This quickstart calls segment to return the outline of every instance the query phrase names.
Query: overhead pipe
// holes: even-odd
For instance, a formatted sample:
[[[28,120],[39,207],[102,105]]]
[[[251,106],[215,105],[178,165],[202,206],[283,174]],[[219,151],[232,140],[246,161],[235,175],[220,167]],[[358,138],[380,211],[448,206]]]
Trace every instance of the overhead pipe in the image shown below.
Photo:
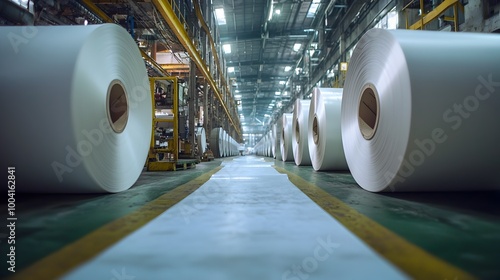
[[[240,137],[241,133],[239,127],[233,119],[224,101],[221,93],[207,68],[205,63],[202,59],[196,48],[192,42],[191,39],[185,30],[183,24],[179,21],[172,8],[171,4],[167,3],[167,1],[153,0],[153,3],[177,37],[181,43],[186,49],[190,55],[191,59],[193,59],[197,66],[208,81],[212,87],[223,108],[231,123],[237,132]]]

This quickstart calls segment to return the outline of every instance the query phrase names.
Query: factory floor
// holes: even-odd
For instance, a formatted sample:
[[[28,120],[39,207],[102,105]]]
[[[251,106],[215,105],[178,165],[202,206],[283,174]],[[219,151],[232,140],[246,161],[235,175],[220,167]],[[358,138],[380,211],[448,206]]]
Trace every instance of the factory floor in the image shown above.
[[[14,279],[117,279],[404,279],[500,279],[500,192],[434,193],[370,193],[357,186],[350,173],[314,172],[311,167],[301,167],[267,158],[252,156],[242,156],[201,163],[194,169],[172,172],[144,172],[132,189],[121,193],[104,195],[38,195],[16,194],[15,273],[8,271],[6,267],[0,271],[0,277],[10,276]],[[0,232],[0,251],[9,253],[8,234],[6,228]],[[2,263],[6,264],[6,253],[2,253]]]

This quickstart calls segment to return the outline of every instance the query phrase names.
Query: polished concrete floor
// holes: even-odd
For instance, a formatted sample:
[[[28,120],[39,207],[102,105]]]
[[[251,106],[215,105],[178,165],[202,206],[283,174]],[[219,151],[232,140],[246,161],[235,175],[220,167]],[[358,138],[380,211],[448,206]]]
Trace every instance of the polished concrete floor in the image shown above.
[[[381,194],[369,193],[359,188],[349,173],[314,172],[311,167],[300,167],[266,158],[245,156],[198,164],[196,169],[174,172],[143,173],[134,187],[123,193],[104,195],[17,195],[18,220],[16,230],[16,274],[20,277],[32,277],[34,273],[50,274],[73,279],[85,279],[92,272],[92,279],[119,279],[128,276],[138,279],[158,279],[156,272],[182,279],[307,279],[361,279],[366,272],[386,273],[385,280],[404,277],[423,278],[419,272],[442,261],[438,267],[452,267],[439,279],[463,279],[463,275],[486,279],[500,279],[498,244],[500,240],[500,192]],[[390,249],[392,238],[369,240],[378,232],[356,230],[356,223],[363,224],[366,219],[409,244]],[[315,250],[318,245],[337,237],[341,239],[331,242],[331,256],[324,261],[321,253],[315,258]],[[314,197],[298,185],[301,179],[321,191],[321,197],[313,202],[308,197]],[[410,246],[431,256],[432,261],[412,260]],[[6,234],[0,231],[0,247],[2,252],[8,252]],[[346,207],[333,207],[330,198],[340,202]],[[12,275],[6,268],[0,271],[1,276]],[[77,243],[88,251],[78,254]],[[6,264],[6,254],[2,254],[2,263]],[[293,184],[287,179],[295,176]],[[398,260],[398,250],[403,261]],[[207,179],[198,179],[205,174]]]

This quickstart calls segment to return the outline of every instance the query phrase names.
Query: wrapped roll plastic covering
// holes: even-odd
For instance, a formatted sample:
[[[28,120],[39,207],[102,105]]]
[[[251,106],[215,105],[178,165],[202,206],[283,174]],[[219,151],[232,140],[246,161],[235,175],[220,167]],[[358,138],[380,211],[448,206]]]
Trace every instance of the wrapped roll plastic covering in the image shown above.
[[[282,127],[283,123],[281,118],[279,118],[277,122],[273,125],[273,129],[274,137],[273,135],[274,140],[273,145],[275,152],[275,159],[282,160],[280,144],[281,135],[282,131]]]
[[[204,128],[202,127],[196,127],[196,138],[198,145],[200,155],[206,151],[207,144],[206,139],[206,133]]]
[[[16,191],[23,192],[92,193],[125,191],[134,184],[142,171],[150,145],[152,113],[151,94],[145,65],[137,46],[127,31],[115,24],[82,26],[38,26],[0,27],[0,43],[1,127],[3,132],[1,149],[2,159],[2,168],[15,167]]]
[[[386,191],[447,191],[493,189],[500,189],[500,178],[497,174],[500,163],[500,150],[498,146],[500,135],[498,125],[500,101],[500,36],[491,34],[417,31],[400,30],[390,31],[375,29],[366,33],[358,43],[351,59],[344,90],[341,122],[343,143],[347,161],[353,177],[362,188],[373,192]]]
[[[282,131],[280,141],[280,150],[282,158],[282,161],[286,162],[287,161],[292,161],[293,159],[292,140],[292,128],[293,114],[291,113],[284,113],[282,119]]]
[[[296,165],[311,165],[311,161],[309,153],[308,142],[308,120],[310,104],[311,100],[296,100],[293,113],[292,134],[292,138],[293,154]]]
[[[348,170],[343,148],[341,128],[341,113],[342,93],[343,89],[339,88],[315,88],[311,100],[308,121],[308,142],[309,152],[313,169],[317,171],[324,170]]]

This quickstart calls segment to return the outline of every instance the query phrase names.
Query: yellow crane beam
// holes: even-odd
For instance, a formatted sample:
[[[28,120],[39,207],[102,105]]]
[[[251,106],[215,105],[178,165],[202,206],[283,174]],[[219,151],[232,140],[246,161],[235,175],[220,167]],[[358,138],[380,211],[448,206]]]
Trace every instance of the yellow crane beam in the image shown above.
[[[463,12],[463,7],[460,2],[461,1],[455,0],[445,0],[434,9],[427,14],[423,15],[421,19],[417,22],[410,26],[409,29],[415,30],[419,29],[423,29],[424,26],[430,22],[436,19],[448,9],[453,6],[455,5],[459,5]]]

